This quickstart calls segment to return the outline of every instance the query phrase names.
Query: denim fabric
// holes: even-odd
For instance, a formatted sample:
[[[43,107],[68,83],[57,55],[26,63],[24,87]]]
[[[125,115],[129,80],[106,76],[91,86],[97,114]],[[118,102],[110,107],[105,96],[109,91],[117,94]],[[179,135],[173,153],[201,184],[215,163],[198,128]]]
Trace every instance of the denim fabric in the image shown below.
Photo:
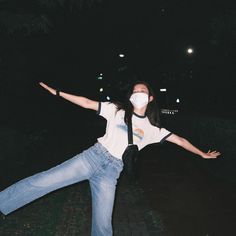
[[[1,192],[0,193],[0,209],[2,213],[6,215],[32,201],[48,193],[60,188],[88,179],[90,184],[92,196],[92,236],[108,236],[112,235],[112,224],[111,224],[114,199],[117,180],[123,168],[123,164],[122,160],[115,158],[100,144],[96,143],[95,145],[63,163],[55,167],[22,180],[10,186]]]

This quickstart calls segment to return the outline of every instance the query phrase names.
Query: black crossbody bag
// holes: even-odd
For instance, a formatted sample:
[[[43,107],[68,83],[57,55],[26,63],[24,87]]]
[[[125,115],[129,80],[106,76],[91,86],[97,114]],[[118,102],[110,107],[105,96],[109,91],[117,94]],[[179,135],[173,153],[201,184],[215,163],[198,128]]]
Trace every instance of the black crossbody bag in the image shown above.
[[[131,116],[128,120],[128,145],[124,152],[122,156],[122,158],[124,165],[124,173],[130,180],[134,180],[136,176],[135,167],[135,163],[137,162],[138,156],[138,151],[139,153],[138,146],[134,144],[133,143],[133,137],[132,122],[132,118]]]

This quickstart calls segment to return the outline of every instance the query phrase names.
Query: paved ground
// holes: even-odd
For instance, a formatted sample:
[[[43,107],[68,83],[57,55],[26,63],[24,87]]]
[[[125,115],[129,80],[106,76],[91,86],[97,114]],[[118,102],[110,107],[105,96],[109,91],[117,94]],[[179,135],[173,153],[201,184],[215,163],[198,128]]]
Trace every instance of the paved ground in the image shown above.
[[[139,181],[134,184],[128,184],[125,180],[120,181],[117,191],[113,220],[114,230],[114,235],[119,236],[236,236],[235,222],[236,198],[236,184],[220,176],[214,175],[204,168],[202,161],[198,161],[195,156],[184,151],[170,144],[165,145],[148,148],[141,153],[138,167]],[[5,217],[1,216],[0,221],[0,236],[48,236],[86,236],[90,234],[91,218],[91,200],[88,182],[83,182],[54,192],[28,205]],[[53,138],[44,142],[41,147],[37,149],[32,158],[32,151],[21,160],[17,159],[20,155],[16,156],[16,160],[4,160],[5,164],[0,166],[1,172],[0,188],[2,189],[20,178],[25,177],[38,171],[54,165],[53,160],[59,161],[60,156],[66,156],[67,151],[72,152],[78,149],[78,138],[72,143],[65,144],[65,140],[57,141],[54,137],[62,137],[54,134]],[[46,144],[54,142],[50,147]],[[84,149],[85,143],[79,148]],[[56,148],[57,146],[65,149]]]
[[[210,176],[205,172],[195,167],[191,161],[187,166],[181,167],[178,159],[173,158],[173,164],[168,164],[161,159],[150,158],[146,160],[142,159],[140,164],[139,171],[140,179],[139,183],[129,184],[125,180],[121,180],[118,186],[114,212],[114,235],[121,236],[207,236],[234,236],[236,232],[234,228],[234,223],[235,201],[236,197],[234,184],[220,181]],[[50,194],[9,215],[5,219],[1,218],[0,231],[0,235],[7,236],[17,235],[24,236],[49,235],[62,236],[89,235],[91,222],[91,200],[89,186],[86,181]]]
[[[87,182],[85,182],[78,184],[72,186],[48,195],[5,217],[2,216],[0,228],[0,235],[8,236],[15,235],[19,235],[23,236],[28,235],[50,235],[61,236],[90,235],[91,215],[91,200],[89,186]],[[118,188],[114,212],[114,235],[130,236],[133,235],[151,235],[161,235],[164,231],[163,223],[159,215],[155,211],[151,209],[142,189],[137,183],[131,185],[126,183],[126,181],[121,181]]]
[[[236,206],[236,183],[225,179],[225,176],[221,176],[216,173],[209,172],[209,170],[204,168],[204,163],[206,160],[200,159],[196,156],[188,153],[172,145],[167,144],[162,147],[157,147],[155,156],[152,149],[147,149],[143,155],[141,161],[140,176],[141,174],[140,182],[148,199],[153,211],[157,211],[162,218],[163,224],[166,230],[164,235],[173,236],[232,236],[236,235],[236,230],[234,225]],[[224,160],[209,160],[209,164],[213,163],[212,161],[224,162]]]

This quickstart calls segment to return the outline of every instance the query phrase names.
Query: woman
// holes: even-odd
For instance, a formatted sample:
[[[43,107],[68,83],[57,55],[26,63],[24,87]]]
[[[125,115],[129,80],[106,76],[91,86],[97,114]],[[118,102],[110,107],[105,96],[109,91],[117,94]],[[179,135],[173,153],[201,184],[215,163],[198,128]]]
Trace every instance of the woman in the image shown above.
[[[151,143],[162,142],[165,140],[176,144],[204,158],[215,158],[221,154],[216,151],[209,151],[206,153],[200,150],[185,139],[170,132],[164,128],[160,128],[160,123],[155,105],[155,100],[153,92],[150,86],[145,82],[138,82],[133,85],[131,93],[129,96],[128,106],[122,107],[117,104],[106,102],[97,102],[81,96],[77,96],[56,90],[41,82],[40,85],[52,94],[63,98],[84,108],[95,110],[100,115],[104,117],[107,121],[106,132],[104,136],[99,138],[97,143],[88,149],[65,162],[47,171],[42,172],[22,180],[14,184],[0,192],[0,210],[6,215],[26,204],[48,193],[60,188],[88,179],[90,184],[92,195],[92,235],[107,236],[112,235],[112,226],[111,221],[117,180],[123,168],[122,155],[127,146],[127,117],[132,115],[132,120],[134,144],[137,144],[139,150]]]

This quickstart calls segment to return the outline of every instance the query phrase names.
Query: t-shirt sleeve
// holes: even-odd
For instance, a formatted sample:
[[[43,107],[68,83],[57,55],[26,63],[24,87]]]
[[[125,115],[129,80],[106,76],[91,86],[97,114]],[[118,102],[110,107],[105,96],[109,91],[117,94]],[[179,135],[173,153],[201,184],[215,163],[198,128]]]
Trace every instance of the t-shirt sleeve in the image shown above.
[[[163,142],[173,133],[168,130],[164,128],[157,128],[156,141],[157,142],[163,143]]]
[[[98,109],[97,114],[103,117],[108,120],[110,118],[114,116],[116,111],[116,105],[112,103],[108,102],[99,102],[99,106]]]

